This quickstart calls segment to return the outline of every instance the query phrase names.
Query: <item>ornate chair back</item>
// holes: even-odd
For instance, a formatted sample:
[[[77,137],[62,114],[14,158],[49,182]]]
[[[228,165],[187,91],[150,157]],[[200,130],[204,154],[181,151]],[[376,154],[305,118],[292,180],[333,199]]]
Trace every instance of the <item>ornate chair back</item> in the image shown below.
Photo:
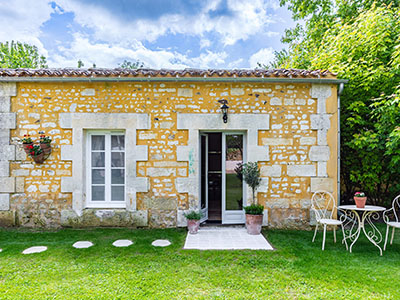
[[[311,208],[315,213],[316,220],[319,221],[322,219],[333,219],[334,214],[336,209],[336,205],[335,200],[332,194],[326,191],[316,191],[313,195],[311,201]]]
[[[397,196],[396,196],[392,203],[392,204],[391,208],[390,208],[384,212],[384,220],[386,223],[390,221],[391,220],[397,222],[399,222],[400,218],[400,195],[399,195]]]

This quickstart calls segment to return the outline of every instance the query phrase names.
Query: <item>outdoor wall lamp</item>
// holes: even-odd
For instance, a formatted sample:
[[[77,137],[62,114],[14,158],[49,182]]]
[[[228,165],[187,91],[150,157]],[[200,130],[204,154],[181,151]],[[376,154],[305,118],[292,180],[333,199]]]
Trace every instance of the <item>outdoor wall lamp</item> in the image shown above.
[[[228,119],[228,115],[227,115],[229,107],[230,106],[227,106],[228,101],[224,99],[217,101],[223,104],[220,109],[221,109],[222,114],[223,116],[222,118],[224,123],[227,123]]]

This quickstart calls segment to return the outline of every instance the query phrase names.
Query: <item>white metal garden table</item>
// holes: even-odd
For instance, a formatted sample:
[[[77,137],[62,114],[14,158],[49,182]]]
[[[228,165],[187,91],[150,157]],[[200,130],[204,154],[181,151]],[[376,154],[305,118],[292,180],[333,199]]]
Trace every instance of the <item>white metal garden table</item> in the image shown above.
[[[351,228],[344,231],[348,232],[344,238],[344,239],[348,239],[352,242],[349,248],[350,254],[352,251],[352,247],[358,239],[361,232],[362,231],[370,242],[377,247],[380,251],[380,255],[382,256],[382,249],[379,244],[383,239],[382,235],[374,224],[373,220],[379,220],[379,212],[385,211],[384,207],[377,206],[367,205],[363,208],[357,208],[356,205],[342,205],[337,208],[345,213],[339,218],[344,222],[344,226]],[[371,226],[369,230],[365,228],[366,223]]]

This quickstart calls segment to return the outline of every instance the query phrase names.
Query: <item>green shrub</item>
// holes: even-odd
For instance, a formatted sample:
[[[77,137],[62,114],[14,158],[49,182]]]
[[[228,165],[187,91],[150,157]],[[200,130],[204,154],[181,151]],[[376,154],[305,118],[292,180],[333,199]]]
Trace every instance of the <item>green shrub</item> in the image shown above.
[[[251,204],[253,205],[245,206],[244,209],[246,213],[246,214],[255,215],[262,215],[264,210],[264,206],[263,205],[255,204]]]
[[[201,211],[191,211],[189,212],[184,214],[185,217],[189,220],[200,220],[203,215]]]

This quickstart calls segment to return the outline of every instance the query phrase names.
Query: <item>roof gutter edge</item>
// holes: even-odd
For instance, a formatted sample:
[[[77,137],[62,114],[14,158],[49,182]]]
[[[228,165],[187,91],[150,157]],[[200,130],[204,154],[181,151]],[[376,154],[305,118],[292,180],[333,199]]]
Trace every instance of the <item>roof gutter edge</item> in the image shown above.
[[[348,80],[338,79],[305,78],[285,78],[263,77],[250,78],[236,77],[224,77],[220,78],[210,77],[0,77],[0,82],[255,82],[292,83],[309,83],[332,84],[348,83]]]

